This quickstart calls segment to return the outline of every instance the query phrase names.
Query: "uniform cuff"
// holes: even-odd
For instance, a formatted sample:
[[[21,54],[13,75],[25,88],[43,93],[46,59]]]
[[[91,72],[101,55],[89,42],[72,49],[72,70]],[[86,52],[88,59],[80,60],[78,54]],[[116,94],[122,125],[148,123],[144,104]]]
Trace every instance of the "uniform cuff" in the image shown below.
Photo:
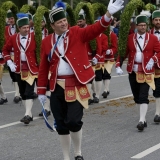
[[[108,18],[106,14],[104,15],[104,19],[106,22],[110,22],[111,18]]]
[[[40,87],[38,88],[37,86],[37,93],[38,95],[42,94],[40,95],[45,95],[46,93],[46,87]]]

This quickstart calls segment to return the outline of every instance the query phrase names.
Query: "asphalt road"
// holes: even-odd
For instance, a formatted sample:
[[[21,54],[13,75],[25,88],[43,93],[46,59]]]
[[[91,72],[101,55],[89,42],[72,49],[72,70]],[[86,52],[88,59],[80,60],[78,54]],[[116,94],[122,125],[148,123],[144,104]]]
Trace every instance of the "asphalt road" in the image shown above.
[[[83,131],[82,152],[85,160],[123,160],[138,159],[135,157],[140,157],[139,159],[146,160],[160,160],[160,154],[159,150],[160,146],[160,126],[153,123],[155,108],[154,98],[150,96],[151,103],[149,104],[149,108],[147,116],[148,127],[142,132],[138,132],[136,126],[139,119],[139,109],[134,103],[132,99],[126,71],[125,71],[123,76],[117,76],[115,73],[115,69],[113,69],[110,87],[110,94],[107,99],[100,98],[100,103],[98,104],[90,105],[89,109],[84,111],[83,123],[84,121]],[[41,110],[40,104],[38,100],[34,100],[33,113],[35,120],[28,125],[18,122],[24,116],[24,108],[22,104],[14,104],[13,100],[14,96],[14,89],[8,74],[4,74],[2,83],[8,99],[8,103],[0,106],[1,110],[0,115],[0,143],[1,147],[0,152],[0,160],[63,160],[63,158],[59,142],[58,136],[56,132],[50,132],[45,125],[43,118],[39,118],[38,115]],[[74,160],[73,148],[71,148],[71,160]],[[52,125],[53,119],[51,115],[49,120]],[[152,91],[149,92],[152,96]],[[140,152],[141,154],[137,156]]]

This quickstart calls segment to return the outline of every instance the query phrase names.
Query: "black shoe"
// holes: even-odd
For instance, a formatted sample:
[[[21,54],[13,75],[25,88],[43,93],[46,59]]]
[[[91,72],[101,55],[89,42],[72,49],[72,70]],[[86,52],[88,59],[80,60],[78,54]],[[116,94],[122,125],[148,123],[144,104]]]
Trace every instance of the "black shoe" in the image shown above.
[[[0,105],[1,105],[8,102],[7,98],[5,99],[1,98],[0,101]]]
[[[94,103],[99,103],[99,100],[96,96],[94,99]]]
[[[94,93],[92,95],[94,99],[96,97],[96,93]]]
[[[88,101],[88,105],[90,105],[94,103],[94,100],[90,99]]]
[[[43,116],[43,112],[40,112],[39,115],[41,118]]]
[[[84,160],[82,156],[78,156],[74,158],[76,159],[74,160]]]
[[[109,90],[108,92],[107,90],[107,97],[110,93]]]
[[[51,115],[51,112],[45,109],[46,117],[47,117]],[[43,112],[39,113],[39,116],[42,117],[43,116]]]
[[[14,97],[13,101],[16,103],[20,102],[22,100],[21,97],[17,96],[15,97]]]
[[[147,122],[144,122],[144,127],[148,128],[147,127]]]
[[[19,121],[22,122],[25,124],[29,124],[31,120],[32,122],[33,120],[33,116],[31,117],[27,115],[28,116],[25,116]]]
[[[160,121],[160,116],[156,115],[155,114],[154,121],[155,123],[159,123]]]
[[[102,94],[103,98],[107,98],[107,96],[108,96],[106,91],[105,90]]]
[[[139,131],[143,131],[145,126],[146,127],[147,127],[147,123],[146,122],[142,123],[144,122],[139,122],[137,126],[137,127]]]

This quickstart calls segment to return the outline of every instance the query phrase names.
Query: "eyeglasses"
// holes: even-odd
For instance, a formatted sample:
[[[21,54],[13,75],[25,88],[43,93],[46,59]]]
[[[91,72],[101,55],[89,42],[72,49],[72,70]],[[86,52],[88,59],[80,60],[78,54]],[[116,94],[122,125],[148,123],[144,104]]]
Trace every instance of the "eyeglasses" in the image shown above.
[[[143,25],[136,25],[142,27],[146,27],[148,25],[145,24]]]

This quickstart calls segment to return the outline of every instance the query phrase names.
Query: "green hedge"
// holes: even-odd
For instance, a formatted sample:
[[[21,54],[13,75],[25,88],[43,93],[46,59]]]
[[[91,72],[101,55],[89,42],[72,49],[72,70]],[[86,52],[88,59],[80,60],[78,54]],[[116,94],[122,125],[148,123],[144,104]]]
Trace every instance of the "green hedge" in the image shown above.
[[[34,17],[34,25],[35,33],[36,49],[36,55],[38,63],[40,62],[40,50],[42,38],[42,30],[41,25],[42,19],[44,15],[48,15],[49,17],[49,10],[44,6],[39,6],[37,9],[37,10]]]

